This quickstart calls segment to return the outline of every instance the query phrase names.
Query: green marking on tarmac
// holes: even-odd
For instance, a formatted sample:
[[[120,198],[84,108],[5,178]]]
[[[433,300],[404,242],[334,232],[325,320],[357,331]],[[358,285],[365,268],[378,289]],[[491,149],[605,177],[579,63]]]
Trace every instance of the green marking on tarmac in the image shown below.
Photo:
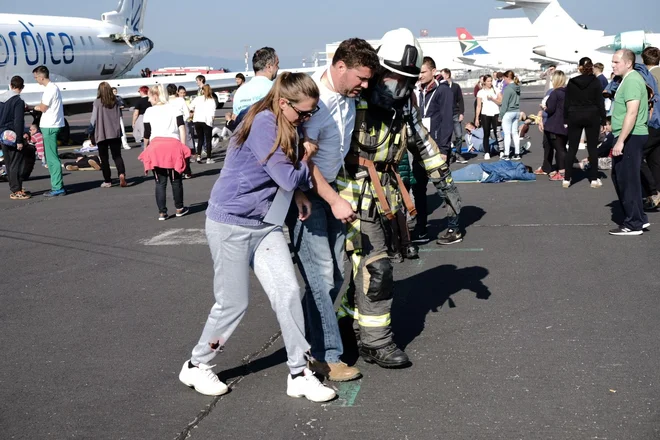
[[[481,248],[457,248],[443,247],[439,247],[437,248],[430,248],[420,249],[419,252],[481,252],[485,249]]]
[[[338,397],[336,401],[331,404],[342,407],[353,407],[356,399],[360,390],[362,380],[347,382],[339,383],[337,393]]]

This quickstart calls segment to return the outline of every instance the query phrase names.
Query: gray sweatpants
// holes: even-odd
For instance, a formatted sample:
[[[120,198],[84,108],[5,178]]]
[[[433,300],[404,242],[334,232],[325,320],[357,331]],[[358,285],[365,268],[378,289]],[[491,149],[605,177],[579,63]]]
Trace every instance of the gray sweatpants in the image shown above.
[[[206,223],[206,234],[214,264],[214,294],[216,303],[211,310],[199,341],[193,350],[191,360],[194,364],[211,362],[239,324],[247,309],[249,297],[249,266],[253,269],[268,297],[279,322],[288,358],[287,363],[292,375],[301,372],[306,366],[306,353],[310,348],[304,333],[304,319],[302,307],[302,293],[295,274],[290,252],[281,227],[270,225],[255,227],[248,227],[232,225],[216,222],[207,218]]]

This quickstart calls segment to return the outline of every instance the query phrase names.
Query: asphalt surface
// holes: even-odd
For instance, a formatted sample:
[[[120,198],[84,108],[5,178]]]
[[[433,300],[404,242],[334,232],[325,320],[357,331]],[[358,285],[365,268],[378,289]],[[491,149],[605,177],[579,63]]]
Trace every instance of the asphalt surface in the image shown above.
[[[621,215],[608,171],[602,189],[591,189],[586,178],[568,189],[542,178],[532,183],[462,184],[464,241],[451,247],[438,247],[434,242],[421,246],[421,258],[395,265],[396,289],[392,320],[397,342],[406,349],[414,364],[406,370],[388,370],[356,361],[365,378],[346,384],[331,383],[341,396],[326,405],[287,397],[285,356],[275,317],[257,280],[252,278],[252,301],[247,315],[216,362],[220,378],[231,384],[232,391],[219,399],[200,395],[178,382],[178,372],[198,339],[212,302],[212,260],[203,239],[204,209],[221,164],[193,166],[196,178],[185,181],[185,200],[192,214],[163,222],[158,221],[152,180],[144,177],[136,148],[124,152],[131,187],[102,189],[100,171],[64,172],[68,196],[49,201],[38,194],[50,188],[47,171],[39,166],[26,187],[36,195],[29,202],[0,197],[0,263],[3,267],[0,293],[0,437],[4,439],[292,439],[660,439],[658,343],[660,332],[657,213],[649,213],[652,228],[641,237],[610,237],[607,232]],[[444,211],[430,190],[431,234],[436,237],[445,227]],[[540,133],[532,126],[533,149],[523,160],[534,168],[541,163]],[[523,99],[523,111],[535,111],[538,99]],[[540,97],[539,88],[527,89],[524,98]]]

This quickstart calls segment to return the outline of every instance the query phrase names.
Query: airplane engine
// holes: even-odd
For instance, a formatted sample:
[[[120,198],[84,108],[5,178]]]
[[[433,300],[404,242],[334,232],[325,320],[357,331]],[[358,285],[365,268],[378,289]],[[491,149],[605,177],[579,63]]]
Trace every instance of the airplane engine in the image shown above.
[[[646,38],[646,32],[641,30],[637,31],[624,32],[614,36],[602,37],[602,45],[598,50],[607,50],[616,51],[622,49],[627,49],[631,50],[636,54],[640,54],[649,45]]]

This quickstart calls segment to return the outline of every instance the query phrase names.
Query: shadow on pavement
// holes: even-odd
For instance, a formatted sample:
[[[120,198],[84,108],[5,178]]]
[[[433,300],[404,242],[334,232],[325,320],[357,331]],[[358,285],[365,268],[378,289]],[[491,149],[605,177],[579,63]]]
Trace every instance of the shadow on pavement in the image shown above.
[[[459,268],[454,265],[441,265],[397,282],[395,286],[395,295],[392,307],[392,325],[395,340],[400,347],[405,349],[425,328],[426,315],[430,312],[436,312],[446,304],[451,308],[457,307],[451,297],[455,294],[467,290],[475,293],[477,299],[489,300],[491,293],[489,289],[483,282],[490,272],[486,268],[478,266]]]
[[[222,371],[218,375],[220,380],[226,383],[232,379],[243,376],[256,373],[287,362],[287,355],[284,348],[281,348],[276,351],[264,357],[260,357],[246,364]]]

